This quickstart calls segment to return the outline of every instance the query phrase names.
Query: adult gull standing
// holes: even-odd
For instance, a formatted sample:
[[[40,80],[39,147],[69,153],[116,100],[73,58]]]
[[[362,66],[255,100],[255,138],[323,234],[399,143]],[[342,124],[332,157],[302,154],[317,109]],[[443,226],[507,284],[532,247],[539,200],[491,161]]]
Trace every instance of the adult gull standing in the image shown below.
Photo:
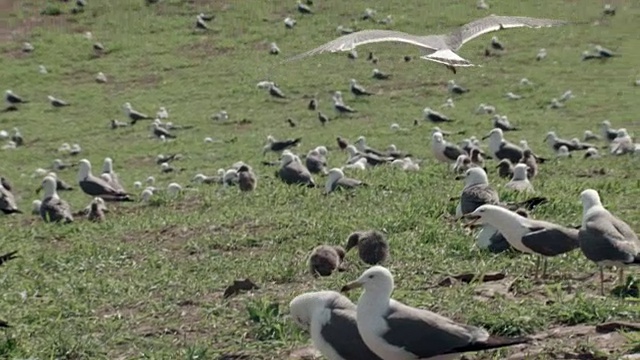
[[[592,189],[586,189],[580,195],[583,208],[583,215],[582,224],[578,236],[580,248],[587,258],[600,266],[600,285],[601,294],[604,294],[604,281],[603,266],[616,266],[619,270],[619,282],[624,281],[623,268],[630,265],[640,266],[640,239],[627,223],[610,213],[602,204],[598,192]]]
[[[493,128],[487,135],[482,138],[484,140],[489,138],[489,151],[491,155],[495,158],[499,160],[505,159],[509,159],[514,164],[519,162],[523,155],[523,150],[519,147],[514,144],[509,142],[504,139],[503,131],[499,128]]]
[[[500,337],[491,335],[484,329],[460,323],[430,311],[411,307],[390,298],[395,285],[391,272],[382,266],[377,265],[368,269],[356,280],[342,287],[343,292],[362,286],[364,290],[357,303],[356,318],[359,333],[367,347],[384,360],[409,360],[420,359],[447,360],[459,357],[462,353],[494,349],[529,342],[528,338],[523,337],[513,338]]]

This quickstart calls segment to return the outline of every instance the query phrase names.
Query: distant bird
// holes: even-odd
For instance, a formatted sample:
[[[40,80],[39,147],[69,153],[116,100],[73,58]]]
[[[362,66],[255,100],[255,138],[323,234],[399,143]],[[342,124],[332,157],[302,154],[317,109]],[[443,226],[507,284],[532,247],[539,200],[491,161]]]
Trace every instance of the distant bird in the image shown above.
[[[39,73],[43,74],[47,74],[48,72],[48,71],[44,65],[39,65]]]
[[[103,44],[99,42],[95,42],[92,47],[93,47],[94,52],[98,55],[99,55],[105,52],[105,48]]]
[[[124,105],[125,114],[127,115],[131,122],[131,125],[134,125],[137,121],[142,120],[151,119],[151,117],[143,113],[137,112],[139,111],[134,110],[129,102],[126,102]]]
[[[160,107],[158,112],[156,114],[156,118],[159,119],[164,120],[169,118],[169,114],[165,107]]]
[[[289,139],[278,141],[272,136],[270,134],[267,138],[267,144],[263,148],[263,155],[270,151],[274,152],[279,153],[285,150],[298,145],[302,138]]]
[[[541,48],[538,52],[536,56],[536,60],[538,61],[542,60],[547,57],[547,52],[545,48]]]
[[[496,108],[493,106],[482,103],[481,103],[476,110],[475,114],[493,114],[496,112]]]
[[[302,3],[302,1],[298,0],[297,7],[298,12],[299,12],[302,14],[313,14],[313,12],[310,8],[310,7],[305,4]]]
[[[211,116],[212,120],[221,121],[225,121],[229,119],[229,115],[228,115],[227,111],[223,110]]]
[[[73,216],[71,213],[71,209],[68,203],[59,197],[56,190],[56,181],[52,176],[47,176],[43,179],[42,186],[44,193],[44,197],[40,205],[40,217],[46,222],[55,222],[70,223],[74,221]]]
[[[492,49],[501,51],[505,50],[505,48],[503,44],[498,40],[497,36],[493,36],[490,43]]]
[[[442,106],[441,104],[441,108],[455,108],[455,104],[452,98],[448,98]]]
[[[603,46],[597,45],[595,45],[595,49],[596,53],[600,55],[601,58],[609,58],[619,56],[610,50],[602,47]]]
[[[530,182],[527,175],[527,165],[522,163],[514,165],[513,171],[513,175],[510,181],[505,184],[503,188],[521,192],[533,192],[534,190],[533,186]]]
[[[159,138],[163,138],[170,139],[168,138],[175,139],[177,135],[172,134],[166,129],[159,125],[158,123],[154,122],[152,125],[152,133],[155,137]]]
[[[103,208],[104,204],[104,200],[99,197],[95,197],[90,204],[90,208],[87,217],[89,221],[94,222],[103,222],[105,219],[105,213]]]
[[[493,123],[493,128],[500,128],[503,132],[510,131],[516,131],[520,129],[512,125],[511,124],[508,119],[507,116],[502,116],[497,114],[492,117]]]
[[[594,159],[601,158],[601,156],[596,148],[592,147],[590,148],[588,148],[585,153],[583,158],[585,159],[589,158]]]
[[[610,4],[605,4],[603,10],[603,16],[614,16],[616,13],[616,9]]]
[[[370,8],[366,8],[364,13],[361,17],[361,20],[373,20],[377,12],[376,11],[376,10]]]
[[[453,79],[448,81],[448,91],[453,94],[463,94],[469,92],[469,89],[465,88],[462,87],[455,83],[455,79],[454,81]]]
[[[373,64],[377,64],[379,60],[378,57],[373,54],[373,52],[369,52],[369,54],[367,58],[367,61],[371,61]]]
[[[356,97],[361,96],[369,96],[374,94],[369,92],[366,89],[359,85],[355,79],[351,79],[350,82],[350,90]]]
[[[24,139],[20,130],[16,127],[13,128],[13,133],[10,140],[14,142],[16,146],[20,146],[24,145]]]
[[[522,99],[522,96],[514,93],[512,92],[507,92],[505,96],[510,100],[517,100]]]
[[[570,151],[566,145],[560,145],[556,150],[556,157],[558,158],[562,158],[567,157],[571,158],[572,156],[570,152]]]
[[[106,75],[104,73],[100,72],[96,75],[95,81],[98,83],[106,83],[108,81]]]
[[[489,9],[489,5],[487,4],[485,0],[478,0],[476,5],[477,9],[481,10],[485,10]]]
[[[600,59],[603,57],[598,53],[592,53],[588,51],[584,51],[581,56],[582,61],[592,60],[595,59]]]
[[[238,179],[238,186],[241,191],[246,192],[252,191],[256,189],[257,183],[257,179],[251,168],[245,164],[244,164],[237,169]]]
[[[338,168],[332,168],[328,173],[327,177],[327,181],[325,187],[324,194],[328,194],[339,189],[344,189],[351,190],[361,186],[365,187],[369,185],[357,179],[350,178],[345,176],[343,171]]]
[[[111,119],[110,125],[111,129],[115,129],[123,127],[128,127],[129,125],[129,124],[125,122],[121,122],[115,119],[113,119],[112,121]]]
[[[563,105],[557,98],[553,98],[548,106],[548,108],[553,109],[559,109],[564,107],[564,103]]]
[[[282,98],[282,99],[286,98],[285,94],[283,93],[281,89],[276,86],[276,84],[272,83],[268,85],[269,94],[273,97],[278,98]]]
[[[432,134],[432,151],[436,160],[446,163],[455,163],[460,155],[464,154],[463,150],[458,146],[445,140],[441,132],[436,132]]]
[[[326,123],[329,122],[329,118],[324,114],[322,112],[318,112],[318,119],[322,125],[323,126],[325,126]]]
[[[73,144],[69,150],[69,154],[73,156],[77,155],[81,152],[81,148],[79,144]]]
[[[450,119],[450,118],[427,107],[423,109],[423,114],[425,119],[434,123],[452,122],[455,120]]]
[[[270,43],[270,47],[269,52],[271,55],[278,55],[280,53],[280,49],[279,48],[275,42],[271,42],[273,43]]]
[[[497,16],[492,15],[464,25],[448,34],[425,36],[418,36],[397,31],[387,30],[365,30],[346,35],[290,59],[293,60],[312,55],[325,52],[350,51],[359,45],[378,42],[404,42],[423,48],[425,54],[420,58],[444,64],[455,73],[455,67],[464,66],[474,66],[468,61],[455,53],[463,44],[481,35],[489,32],[504,29],[520,27],[531,27],[536,28],[563,25],[567,22],[557,20],[520,17]]]
[[[196,18],[196,23],[195,25],[196,29],[204,30],[208,30],[209,28],[205,20],[199,15],[197,15]]]
[[[326,158],[316,149],[312,149],[307,155],[305,159],[305,165],[309,171],[309,172],[313,174],[326,173],[326,169],[327,163]]]
[[[356,113],[357,111],[351,107],[345,104],[344,103],[340,92],[336,91],[333,98],[334,104],[334,109],[337,113],[341,115],[343,114]]]
[[[572,90],[568,90],[564,92],[559,99],[560,102],[565,102],[576,97],[573,95]]]
[[[531,150],[528,148],[524,148],[522,158],[520,159],[520,163],[527,165],[526,171],[528,179],[534,178],[538,173],[538,160]]]
[[[12,90],[6,90],[5,93],[5,100],[9,105],[13,105],[20,104],[28,103],[30,101],[25,100],[19,96],[12,92]]]
[[[70,106],[70,104],[65,101],[54,97],[50,95],[47,96],[47,97],[53,107],[57,108],[62,107]]]
[[[583,140],[586,141],[600,140],[601,138],[600,136],[595,134],[591,131],[589,130],[585,130],[583,137]]]
[[[22,51],[26,53],[30,53],[34,51],[35,48],[34,47],[31,43],[27,42],[24,42],[22,47]]]
[[[102,198],[106,201],[133,201],[127,193],[116,189],[102,178],[94,176],[91,172],[91,163],[85,159],[79,161],[79,169],[77,177],[78,179],[78,183],[83,192],[93,197],[97,196]]]
[[[283,22],[284,22],[285,27],[288,29],[293,29],[297,22],[293,19],[289,17],[286,17]]]
[[[318,104],[318,100],[314,97],[309,101],[308,106],[307,105],[308,110],[312,111],[316,111],[317,109]]]
[[[530,80],[526,78],[522,78],[519,83],[520,85],[525,86],[530,86],[534,84],[530,81]]]
[[[294,119],[288,118],[287,117],[286,121],[289,125],[289,126],[293,128],[294,127],[296,127],[296,125],[294,121],[292,120]]]
[[[386,80],[391,78],[391,74],[384,73],[380,71],[380,70],[376,68],[377,69],[373,69],[373,76],[371,76],[375,79],[382,80]]]

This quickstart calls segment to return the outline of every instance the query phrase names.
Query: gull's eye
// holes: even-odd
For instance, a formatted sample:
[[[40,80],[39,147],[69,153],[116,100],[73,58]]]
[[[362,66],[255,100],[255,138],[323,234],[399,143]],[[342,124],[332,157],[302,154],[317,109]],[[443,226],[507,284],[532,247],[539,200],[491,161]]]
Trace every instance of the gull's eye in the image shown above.
[[[375,276],[372,274],[373,275],[369,275],[368,278],[371,279]]]

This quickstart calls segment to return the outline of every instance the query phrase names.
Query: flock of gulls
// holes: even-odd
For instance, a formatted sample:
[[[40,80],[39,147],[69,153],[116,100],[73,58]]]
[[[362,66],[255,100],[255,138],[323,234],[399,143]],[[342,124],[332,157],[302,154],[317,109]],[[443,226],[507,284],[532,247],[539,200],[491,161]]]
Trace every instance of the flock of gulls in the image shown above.
[[[520,130],[490,104],[479,104],[475,114],[491,116],[491,126],[481,139],[472,136],[457,144],[447,139],[462,132],[452,133],[439,128],[456,120],[428,107],[423,110],[424,121],[434,124],[431,140],[431,152],[436,161],[444,164],[455,178],[464,181],[455,216],[466,227],[478,230],[475,235],[477,247],[496,253],[510,249],[537,257],[534,277],[538,278],[542,259],[542,278],[546,275],[547,259],[580,249],[586,258],[600,267],[600,291],[604,295],[604,267],[615,266],[622,282],[624,267],[640,264],[640,241],[629,225],[604,207],[596,190],[586,189],[576,196],[583,203],[582,225],[574,227],[532,218],[529,212],[547,201],[545,197],[535,196],[521,202],[504,203],[488,180],[487,171],[496,171],[499,176],[508,179],[504,190],[534,194],[534,181],[548,159],[538,156],[525,140],[511,142],[504,136]],[[375,230],[355,231],[349,236],[345,247],[324,245],[314,248],[307,260],[313,276],[328,276],[343,269],[344,254],[356,248],[360,259],[371,267],[341,289],[343,293],[359,287],[365,289],[356,305],[336,291],[308,292],[295,297],[289,304],[291,319],[310,334],[314,345],[326,358],[334,360],[372,359],[394,360],[415,359],[453,359],[465,352],[489,350],[533,341],[526,337],[511,338],[495,336],[480,328],[463,324],[429,311],[408,306],[391,298],[394,287],[393,274],[382,265],[389,260],[389,245],[383,233]],[[261,165],[278,167],[273,175],[286,184],[317,188],[317,179],[324,178],[323,193],[327,195],[340,189],[354,190],[369,184],[344,174],[389,165],[407,171],[419,171],[422,160],[399,150],[392,144],[385,150],[374,149],[362,135],[352,143],[341,137],[335,138],[340,152],[345,152],[348,160],[340,167],[328,168],[329,148],[321,144],[301,156],[293,152],[301,143],[301,138],[279,140],[269,135],[261,153],[278,153],[279,161],[263,161]],[[51,170],[37,169],[36,174],[43,177],[38,193],[42,192],[42,198],[33,201],[32,212],[46,222],[72,223],[79,215],[93,221],[103,221],[108,210],[106,203],[136,201],[136,197],[124,189],[111,158],[105,158],[101,170],[95,173],[89,160],[82,159],[72,164],[54,158]],[[381,42],[403,42],[419,47],[422,53],[421,59],[443,64],[455,74],[458,67],[476,66],[456,53],[464,44],[488,32],[519,27],[535,28],[568,25],[566,21],[492,15],[471,22],[447,34],[420,36],[392,30],[354,30],[339,26],[340,37],[287,61],[327,52],[347,51],[350,58],[357,58],[356,46]],[[640,151],[625,128],[615,129],[606,119],[600,125],[600,135],[586,129],[582,138],[563,139],[554,132],[547,133],[545,140],[559,159],[582,151],[585,159],[634,155]],[[110,121],[113,129],[133,126],[142,121],[150,121],[150,137],[165,141],[177,141],[177,131],[191,128],[170,123],[167,109],[162,107],[151,117],[126,102],[123,106],[128,122]],[[227,169],[221,168],[214,177],[196,173],[192,181],[198,184],[218,184],[224,188],[235,187],[244,193],[256,190],[258,179],[252,167],[245,162],[236,162]],[[59,194],[76,189],[60,178],[62,172],[77,167],[76,186],[91,199],[86,207],[75,212]],[[16,189],[6,177],[0,177],[0,210],[5,214],[22,213],[15,199]],[[133,183],[140,192],[139,201],[148,201],[159,191],[175,196],[183,190],[179,184],[171,183],[165,190],[154,187],[155,178]],[[6,111],[19,111],[21,106],[30,106],[29,101],[10,90],[5,90]],[[18,149],[27,143],[16,127],[12,134],[0,130],[0,139],[9,141],[4,149]],[[176,171],[171,162],[181,159],[179,154],[159,154],[156,161],[162,174]],[[442,107],[455,107],[454,96],[465,96],[470,90],[450,80],[447,87],[452,97]],[[333,96],[334,110],[340,115],[356,113],[355,109],[346,104],[339,90]],[[257,85],[275,98],[287,97],[275,82],[263,81]],[[617,55],[597,45],[595,52],[583,54],[583,60],[612,58]],[[349,82],[350,92],[356,97],[373,95],[352,78]],[[196,18],[196,30],[206,31],[214,18],[200,13]],[[551,108],[561,107],[575,95],[569,90],[549,103]],[[75,157],[82,152],[79,145],[63,144],[58,151]],[[46,98],[54,109],[73,106],[68,102],[50,95]],[[493,36],[486,53],[505,50],[505,45]],[[314,15],[311,0],[296,6],[301,14]],[[392,76],[375,68],[372,77],[384,81]],[[297,21],[288,16],[284,21],[286,28],[295,28]],[[218,121],[228,120],[228,113],[222,111],[212,117]],[[376,19],[375,11],[367,9],[362,20]],[[274,55],[282,53],[277,44],[271,43],[269,52]],[[542,48],[534,58],[542,62],[548,53]],[[309,111],[317,111],[317,101],[314,97],[308,104]],[[323,125],[329,122],[329,117],[319,111],[318,118]],[[511,92],[505,96],[515,102],[523,97]],[[107,83],[107,77],[99,72],[95,82]],[[377,65],[378,59],[371,52],[367,60]],[[616,14],[609,5],[603,12],[608,16]],[[36,51],[32,44],[24,45],[24,52]],[[409,131],[393,123],[391,131]],[[93,49],[104,53],[104,45],[97,43]],[[603,141],[609,154],[599,154]],[[377,22],[389,24],[393,19],[389,16]],[[485,1],[479,1],[478,8],[489,8]],[[83,10],[87,3],[80,1],[76,7]],[[486,151],[482,148],[482,140],[489,142]],[[521,79],[522,86],[531,84],[527,79]]]

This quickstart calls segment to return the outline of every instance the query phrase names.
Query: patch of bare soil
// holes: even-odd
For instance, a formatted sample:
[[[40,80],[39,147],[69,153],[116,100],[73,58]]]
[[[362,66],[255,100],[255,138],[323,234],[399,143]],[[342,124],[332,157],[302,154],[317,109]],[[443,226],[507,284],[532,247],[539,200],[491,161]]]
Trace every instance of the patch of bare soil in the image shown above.
[[[235,49],[230,46],[222,46],[211,40],[206,38],[205,38],[200,41],[194,42],[190,44],[182,46],[180,52],[184,54],[189,55],[189,57],[202,58],[209,58],[230,53]]]
[[[9,21],[0,21],[0,43],[5,42],[15,41],[26,38],[33,29],[37,27],[48,26],[54,26],[58,27],[67,25],[67,15],[51,16],[46,16],[40,15],[41,9],[37,6],[44,6],[43,2],[38,2],[28,9],[30,15],[21,21],[13,24]],[[20,7],[23,11],[27,5],[24,1],[18,0],[0,0],[0,14],[6,18]]]

